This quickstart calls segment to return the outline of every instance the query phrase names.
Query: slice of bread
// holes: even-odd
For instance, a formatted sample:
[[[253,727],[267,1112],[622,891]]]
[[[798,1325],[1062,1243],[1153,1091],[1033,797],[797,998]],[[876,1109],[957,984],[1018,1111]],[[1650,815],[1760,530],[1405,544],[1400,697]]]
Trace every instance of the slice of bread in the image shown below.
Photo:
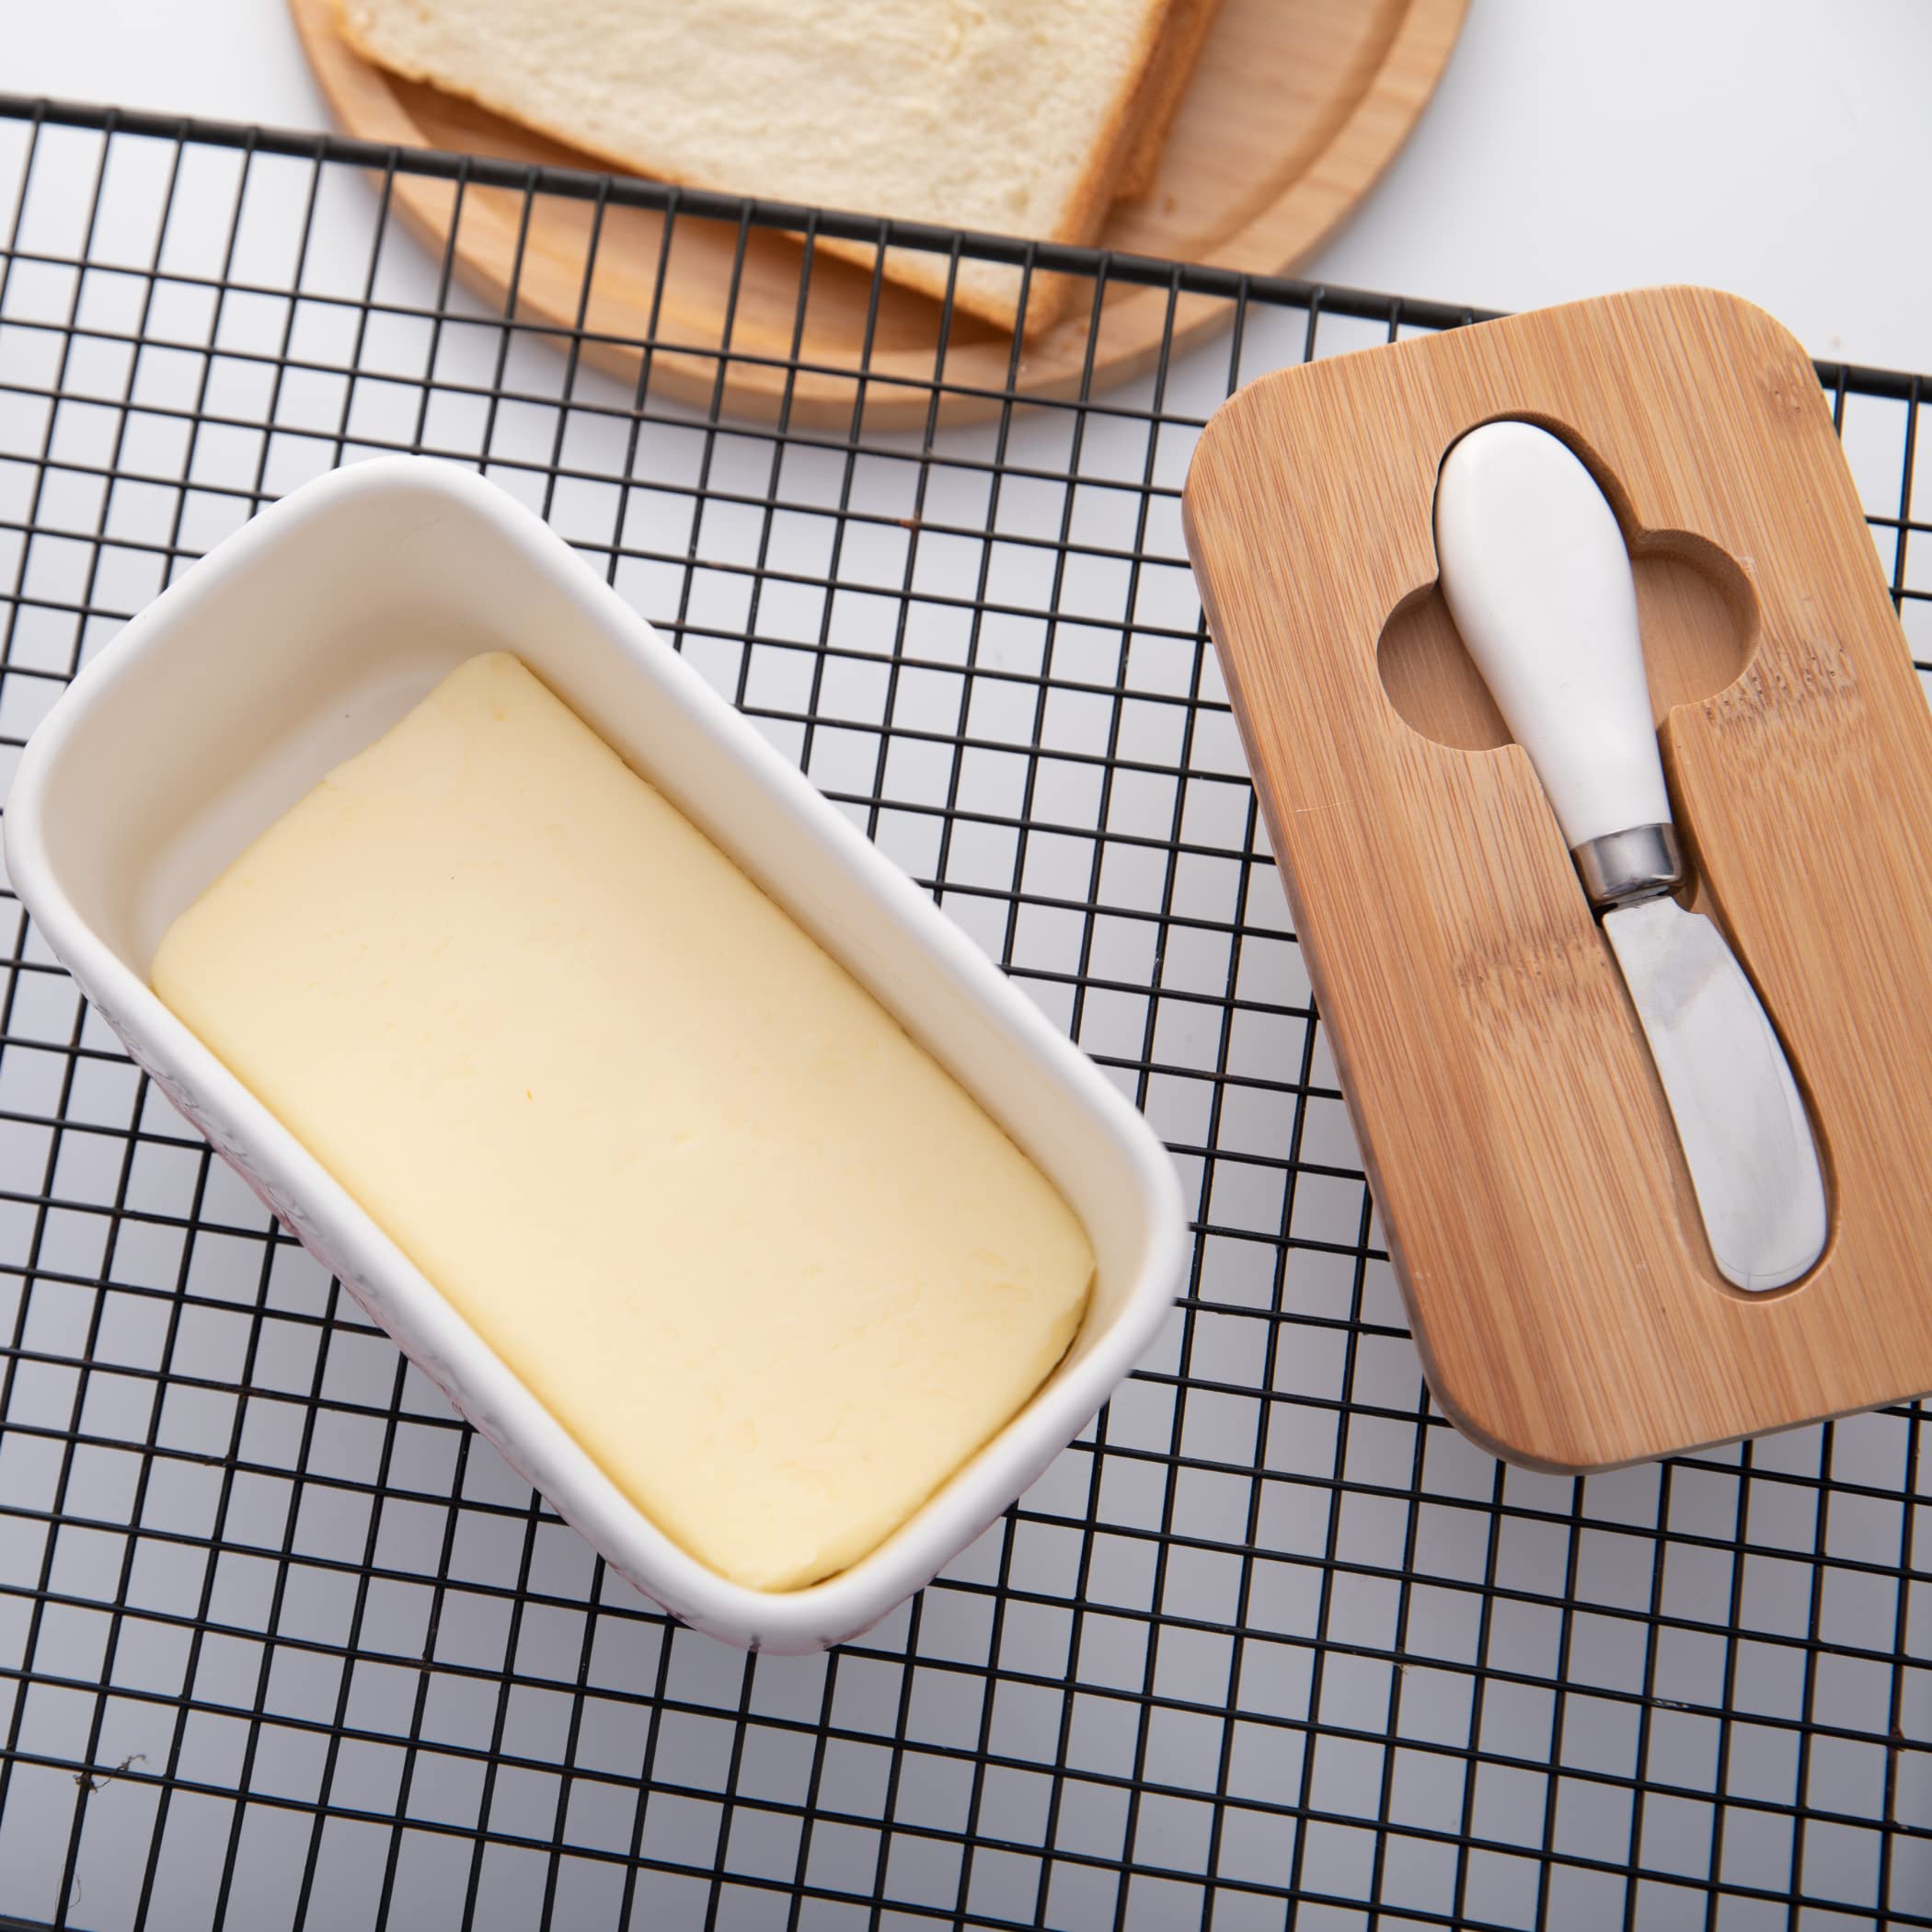
[[[340,30],[360,54],[408,78],[428,82],[627,168],[672,182],[756,197],[1076,244],[1096,236],[1140,131],[1135,118],[1167,42],[1170,17],[1203,0],[994,0],[948,6],[930,0],[339,0]],[[960,306],[1007,328],[1016,326],[1020,271],[997,263],[960,259],[954,292]],[[945,293],[952,265],[945,255],[891,248],[884,272],[937,297]],[[1030,335],[1058,305],[1036,277],[1024,325]],[[821,237],[820,247],[870,264],[876,253],[868,245]]]

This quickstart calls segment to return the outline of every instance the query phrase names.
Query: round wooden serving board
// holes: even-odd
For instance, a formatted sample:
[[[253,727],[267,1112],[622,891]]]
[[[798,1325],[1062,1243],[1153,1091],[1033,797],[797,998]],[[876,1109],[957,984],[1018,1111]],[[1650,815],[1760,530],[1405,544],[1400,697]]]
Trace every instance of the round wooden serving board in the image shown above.
[[[1372,187],[1416,123],[1447,62],[1468,0],[1224,0],[1172,127],[1150,194],[1115,205],[1098,240],[1107,248],[1265,273],[1288,272],[1318,247]],[[653,354],[652,392],[708,404],[717,397],[726,307],[740,236],[734,224],[680,219],[667,253],[660,215],[610,207],[602,215],[590,302],[579,315],[594,204],[548,195],[535,200],[516,270],[524,195],[471,186],[461,195],[447,182],[397,174],[390,192],[398,212],[472,288],[500,307],[514,278],[521,318],[688,347]],[[867,368],[866,424],[875,429],[924,422],[934,381],[998,391],[1012,378],[1012,337],[960,311],[953,316],[943,372],[936,369],[938,308],[931,300],[888,280],[881,284],[868,357],[864,339],[873,277],[817,251],[801,334],[798,315],[801,244],[773,230],[748,233],[720,406],[765,418],[786,406],[794,422],[848,419],[857,386],[844,371]],[[347,133],[384,144],[423,146],[550,166],[599,168],[604,165],[439,90],[401,80],[354,55],[335,31],[335,0],[290,0],[296,25],[321,86]],[[1107,295],[1091,358],[1094,390],[1144,369],[1157,352],[1168,317],[1168,292],[1121,283]],[[1084,296],[1022,349],[1018,386],[1041,396],[1076,392],[1087,362],[1092,305]],[[1225,300],[1184,296],[1174,306],[1175,346],[1227,317]],[[590,340],[588,358],[634,378],[638,352]]]

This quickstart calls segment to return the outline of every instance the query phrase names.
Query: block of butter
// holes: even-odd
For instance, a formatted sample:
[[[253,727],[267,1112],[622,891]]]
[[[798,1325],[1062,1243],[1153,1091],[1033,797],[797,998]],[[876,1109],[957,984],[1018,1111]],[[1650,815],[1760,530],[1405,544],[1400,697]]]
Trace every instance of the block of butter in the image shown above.
[[[823,1579],[869,1552],[1027,1401],[1065,1351],[1080,1322],[1095,1263],[1086,1233],[1054,1188],[949,1075],[728,857],[510,654],[466,661],[378,742],[338,769],[252,845],[167,930],[151,965],[153,989],[342,1184],[650,1519],[692,1555],[737,1583],[784,1591]]]

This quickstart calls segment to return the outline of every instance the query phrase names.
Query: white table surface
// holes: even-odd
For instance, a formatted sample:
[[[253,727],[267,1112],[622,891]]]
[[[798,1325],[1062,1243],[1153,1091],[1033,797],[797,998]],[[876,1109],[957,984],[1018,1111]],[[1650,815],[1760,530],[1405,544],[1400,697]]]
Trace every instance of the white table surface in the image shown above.
[[[1415,137],[1351,223],[1308,269],[1323,280],[1403,294],[1511,310],[1662,281],[1694,281],[1731,288],[1777,314],[1817,356],[1912,370],[1932,369],[1932,121],[1924,89],[1932,63],[1932,4],[1905,0],[1473,0],[1463,40]],[[6,89],[302,128],[328,124],[284,7],[275,0],[20,0],[7,10],[0,83]]]

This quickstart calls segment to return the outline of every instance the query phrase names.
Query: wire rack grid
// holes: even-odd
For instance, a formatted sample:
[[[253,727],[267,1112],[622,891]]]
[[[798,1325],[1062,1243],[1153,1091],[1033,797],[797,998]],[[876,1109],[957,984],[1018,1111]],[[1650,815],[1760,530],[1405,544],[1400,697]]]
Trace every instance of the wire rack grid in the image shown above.
[[[1231,387],[1267,368],[1464,319],[1449,309],[1066,251],[912,236],[1085,277],[1098,331],[1117,279],[1225,305],[1226,328],[1121,388],[1047,403],[979,393],[980,420],[952,423],[939,310],[924,433],[869,430],[861,357],[845,428],[742,423],[658,393],[660,355],[731,360],[730,285],[716,341],[613,340],[490,310],[391,216],[390,187],[411,170],[520,196],[525,225],[551,197],[662,211],[665,254],[693,224],[801,225],[800,315],[818,230],[905,241],[905,232],[586,177],[86,109],[0,100],[0,570],[6,588],[0,742],[9,764],[67,677],[190,560],[298,480],[380,450],[421,450],[477,467],[546,515],[1106,1066],[1164,1133],[1196,1207],[1192,1271],[1167,1330],[1105,1413],[998,1525],[879,1629],[826,1657],[749,1658],[673,1625],[614,1577],[359,1314],[130,1064],[16,911],[0,1018],[0,1912],[36,1927],[1754,1927],[1932,1924],[1932,1580],[1915,1534],[1929,1474],[1912,1408],[1578,1482],[1508,1470],[1460,1438],[1430,1406],[1183,557],[1178,490],[1202,420]],[[1932,650],[1932,546],[1913,516],[1919,380],[1822,371],[1922,675]],[[592,217],[580,325],[601,272]]]

